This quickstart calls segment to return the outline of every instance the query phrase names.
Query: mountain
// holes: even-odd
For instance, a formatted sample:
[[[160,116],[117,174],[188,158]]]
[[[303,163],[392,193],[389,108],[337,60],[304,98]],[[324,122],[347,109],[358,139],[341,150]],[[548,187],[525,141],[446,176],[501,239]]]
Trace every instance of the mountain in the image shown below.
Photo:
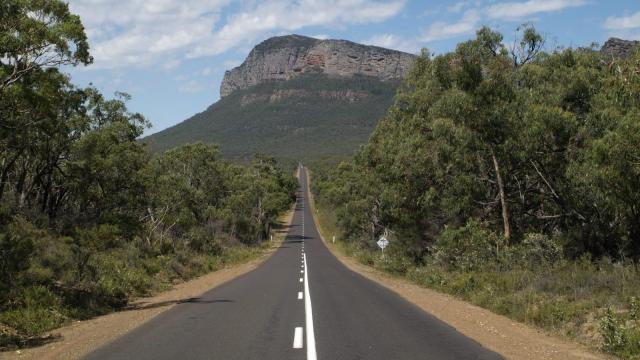
[[[613,37],[608,39],[602,47],[601,52],[609,57],[614,58],[625,58],[629,56],[635,47],[639,45],[640,41],[626,40],[621,39]]]
[[[245,159],[257,152],[272,155],[280,159],[299,160],[310,160],[330,157],[343,158],[350,156],[357,147],[365,142],[380,118],[386,114],[401,80],[411,67],[415,59],[414,55],[373,46],[367,46],[343,40],[322,40],[296,35],[270,38],[256,46],[241,65],[225,73],[220,89],[221,99],[202,112],[181,123],[145,138],[154,151],[163,151],[182,144],[198,141],[218,143],[227,158]]]
[[[381,80],[400,79],[410,68],[415,57],[407,53],[376,47],[363,45],[343,40],[322,40],[296,35],[291,35],[271,38],[258,45],[252,50],[243,64],[232,70],[226,72],[219,92],[223,98],[238,89],[245,89],[268,80],[289,80],[302,74],[311,73],[322,73],[328,75],[341,77],[357,75],[373,76]]]

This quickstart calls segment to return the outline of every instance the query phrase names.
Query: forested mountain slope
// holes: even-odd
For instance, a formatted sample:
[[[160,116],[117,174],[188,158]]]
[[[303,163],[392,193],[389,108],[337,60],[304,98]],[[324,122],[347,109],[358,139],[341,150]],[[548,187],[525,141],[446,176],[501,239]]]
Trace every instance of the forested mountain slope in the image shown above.
[[[218,143],[227,157],[239,159],[247,158],[256,153],[264,153],[283,159],[314,159],[328,157],[347,157],[361,144],[365,142],[380,118],[385,114],[392,102],[398,82],[392,81],[384,82],[370,77],[332,78],[322,74],[311,74],[288,81],[270,81],[245,90],[239,90],[215,103],[206,110],[179,124],[147,138],[153,150],[163,151],[179,145],[196,141]]]

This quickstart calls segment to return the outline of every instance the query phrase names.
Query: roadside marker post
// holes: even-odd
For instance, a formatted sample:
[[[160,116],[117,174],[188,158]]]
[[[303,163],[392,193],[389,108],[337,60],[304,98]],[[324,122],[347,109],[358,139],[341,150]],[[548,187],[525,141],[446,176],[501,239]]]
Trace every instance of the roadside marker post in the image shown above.
[[[381,249],[382,255],[383,260],[384,258],[384,249],[388,246],[389,242],[385,235],[384,235],[380,237],[380,238],[377,242],[378,247]]]

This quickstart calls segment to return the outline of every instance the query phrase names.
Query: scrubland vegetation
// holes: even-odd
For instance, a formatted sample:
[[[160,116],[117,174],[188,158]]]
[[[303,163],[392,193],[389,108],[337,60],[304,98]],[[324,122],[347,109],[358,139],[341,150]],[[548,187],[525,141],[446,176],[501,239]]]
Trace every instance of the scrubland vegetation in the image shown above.
[[[510,49],[504,46],[502,35],[487,28],[479,30],[475,39],[459,44],[454,52],[433,56],[425,50],[398,93],[394,104],[368,141],[351,159],[336,166],[316,166],[312,186],[325,226],[333,227],[344,250],[368,264],[431,288],[450,293],[504,315],[580,341],[624,358],[640,358],[640,326],[638,319],[640,235],[640,50],[625,59],[607,58],[593,48],[543,50],[544,40],[531,26],[520,27],[517,41]],[[374,242],[385,233],[392,242],[383,260]]]
[[[107,99],[94,88],[78,88],[59,68],[65,65],[88,65],[92,62],[85,33],[79,18],[69,13],[68,6],[63,1],[32,1],[10,0],[0,4],[0,98],[0,348],[28,345],[47,340],[42,334],[73,319],[84,319],[125,307],[132,298],[166,288],[173,283],[247,259],[261,252],[278,216],[288,209],[295,197],[296,181],[270,158],[257,155],[247,166],[238,166],[222,159],[217,146],[196,143],[153,155],[137,139],[149,123],[141,114],[131,113],[126,106],[128,95],[118,93],[114,99]]]

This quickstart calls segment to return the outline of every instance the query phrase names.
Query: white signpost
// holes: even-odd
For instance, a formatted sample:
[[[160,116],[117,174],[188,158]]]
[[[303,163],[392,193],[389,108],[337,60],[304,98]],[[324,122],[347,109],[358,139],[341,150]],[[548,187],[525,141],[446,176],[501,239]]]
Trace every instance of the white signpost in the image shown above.
[[[388,246],[389,242],[385,235],[384,235],[380,237],[380,238],[377,242],[377,244],[380,248],[382,252],[382,256],[384,257],[384,249]]]

